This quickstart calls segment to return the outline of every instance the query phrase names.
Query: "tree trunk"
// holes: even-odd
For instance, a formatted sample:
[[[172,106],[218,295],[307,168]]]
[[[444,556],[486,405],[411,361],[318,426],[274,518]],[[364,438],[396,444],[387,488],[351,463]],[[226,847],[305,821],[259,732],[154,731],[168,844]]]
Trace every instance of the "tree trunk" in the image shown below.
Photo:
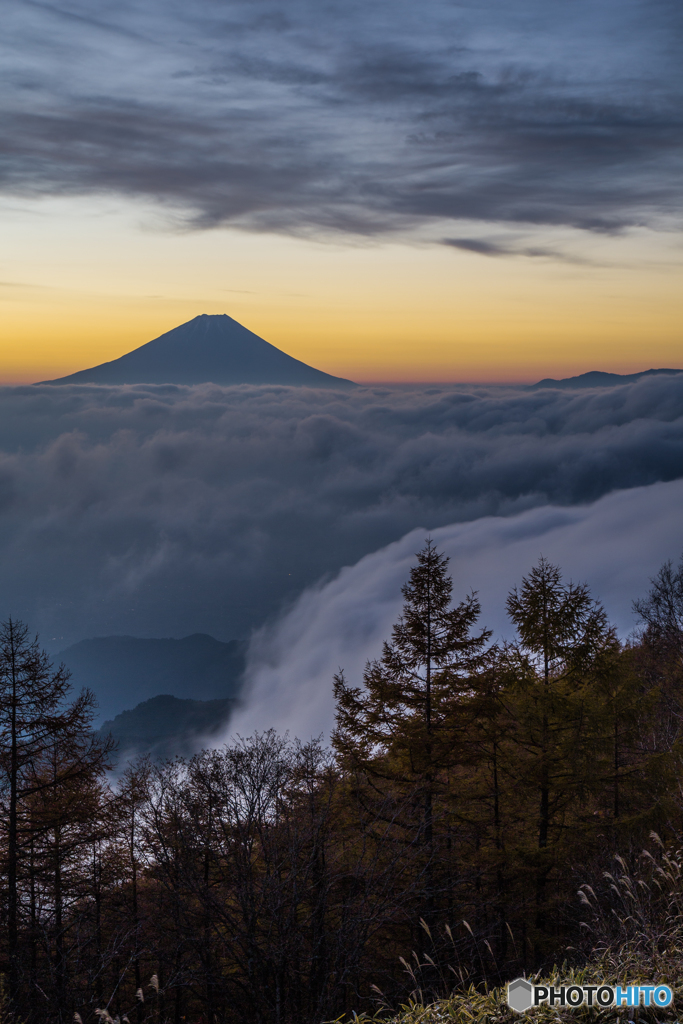
[[[60,828],[56,827],[54,834],[54,904],[55,926],[55,982],[57,1007],[60,1021],[64,1019],[66,999],[66,967],[64,953],[63,915],[62,867],[61,858],[61,839]]]
[[[13,625],[10,620],[11,652],[10,650],[12,683],[10,771],[10,800],[8,830],[8,910],[9,988],[10,1000],[13,1005],[17,1000],[19,985],[18,938],[18,889],[17,885],[18,863],[18,779],[19,767],[18,763],[17,706],[18,699],[17,688],[18,684],[16,658],[13,641]]]

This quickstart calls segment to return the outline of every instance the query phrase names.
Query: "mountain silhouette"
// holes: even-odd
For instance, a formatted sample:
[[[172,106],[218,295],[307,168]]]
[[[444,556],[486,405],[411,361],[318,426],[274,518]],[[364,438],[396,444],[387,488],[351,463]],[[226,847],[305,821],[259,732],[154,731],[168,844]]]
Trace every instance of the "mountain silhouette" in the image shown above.
[[[98,731],[98,735],[103,739],[111,735],[118,745],[115,757],[119,762],[141,754],[150,754],[156,758],[171,758],[177,755],[190,756],[200,748],[209,744],[212,737],[225,730],[237,702],[234,698],[213,699],[205,701],[188,698],[179,698],[166,694],[161,694],[138,704],[132,709],[121,712],[111,720],[106,720]]]
[[[599,387],[606,387],[631,383],[645,377],[657,375],[670,375],[683,373],[683,370],[677,369],[662,368],[648,370],[626,375],[601,371],[590,371],[577,376],[561,379],[546,378],[529,387],[533,389],[550,388],[567,389],[577,389]]]
[[[93,691],[98,703],[99,718],[110,719],[146,700],[161,695],[171,695],[180,699],[196,699],[203,701],[229,698],[234,700],[241,691],[245,644],[237,640],[222,642],[206,634],[197,633],[180,639],[157,639],[116,635],[83,640],[61,651],[56,660],[64,663],[71,673],[71,683],[76,691],[86,686]]]
[[[202,314],[117,359],[54,380],[39,382],[45,384],[93,383],[98,384],[178,384],[189,385],[209,382],[222,385],[258,384],[302,385],[319,388],[347,388],[357,386],[351,381],[336,377],[314,368],[288,355],[244,327],[229,316]]]

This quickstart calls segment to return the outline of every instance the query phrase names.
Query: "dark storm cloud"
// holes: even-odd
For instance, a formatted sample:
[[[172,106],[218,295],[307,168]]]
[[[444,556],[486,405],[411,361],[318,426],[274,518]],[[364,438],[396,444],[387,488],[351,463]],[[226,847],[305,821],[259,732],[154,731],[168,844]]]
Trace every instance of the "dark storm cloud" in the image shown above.
[[[244,634],[311,583],[422,525],[427,529],[495,514],[506,516],[551,502],[570,505],[591,501],[609,492],[683,477],[683,375],[645,378],[635,384],[583,392],[484,387],[362,388],[346,394],[282,387],[44,386],[5,388],[0,393],[0,611],[26,617],[57,650],[82,637],[114,633],[164,636],[206,631],[223,638]]]
[[[670,216],[680,205],[682,138],[680,44],[682,19],[680,4],[634,0],[550,5],[528,0],[512,5],[496,0],[470,7],[433,0],[418,4],[301,1],[218,4],[205,0],[193,4],[15,3],[9,5],[5,91],[3,188],[36,195],[111,192],[158,201],[195,225],[237,224],[247,228],[302,232],[332,229],[371,235],[445,219],[562,225],[608,232]]]

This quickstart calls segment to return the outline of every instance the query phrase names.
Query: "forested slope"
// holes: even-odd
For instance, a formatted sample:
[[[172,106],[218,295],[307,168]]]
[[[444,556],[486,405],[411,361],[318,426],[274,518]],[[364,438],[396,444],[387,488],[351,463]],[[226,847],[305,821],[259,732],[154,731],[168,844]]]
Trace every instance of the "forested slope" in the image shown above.
[[[92,1021],[97,1010],[132,1021],[252,1022],[309,1024],[361,1012],[388,1017],[410,999],[421,1005],[458,990],[450,1003],[435,1004],[428,1013],[458,1018],[467,1003],[496,1020],[487,990],[525,972],[577,969],[673,979],[681,975],[681,868],[680,723],[683,710],[683,566],[664,565],[640,603],[641,633],[625,644],[585,585],[568,583],[558,568],[542,559],[507,597],[516,642],[497,647],[482,624],[476,594],[454,603],[447,562],[428,541],[404,588],[405,608],[379,660],[368,665],[363,680],[336,679],[337,723],[332,749],[267,733],[185,759],[133,762],[114,788],[106,784],[111,752],[90,730],[94,704],[87,692],[74,697],[65,671],[53,667],[21,623],[7,621],[0,635],[0,780],[2,801],[2,968],[12,1010],[26,1022]]]

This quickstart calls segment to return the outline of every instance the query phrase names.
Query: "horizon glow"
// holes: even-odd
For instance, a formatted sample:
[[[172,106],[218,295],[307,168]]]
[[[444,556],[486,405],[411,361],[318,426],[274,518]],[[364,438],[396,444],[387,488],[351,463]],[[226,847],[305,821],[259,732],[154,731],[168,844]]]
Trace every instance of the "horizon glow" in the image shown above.
[[[141,224],[114,207],[98,215],[91,200],[40,202],[37,214],[18,213],[9,220],[13,261],[4,261],[1,294],[3,333],[0,384],[25,383],[51,379],[116,358],[201,313],[226,313],[285,352],[324,371],[362,382],[530,382],[545,377],[564,377],[594,369],[623,373],[682,364],[678,262],[659,237],[641,232],[629,238],[588,240],[604,265],[569,264],[551,259],[489,257],[414,240],[410,245],[395,240],[357,245],[254,234],[231,229],[184,233]]]
[[[512,7],[500,0],[470,7],[429,0],[418,9],[356,0],[321,7],[310,0],[236,0],[228,9],[200,0],[190,7],[150,0],[144,7],[58,0],[48,7],[9,0],[3,58],[6,153],[0,191],[3,237],[0,252],[0,384],[50,379],[118,357],[201,313],[227,313],[279,348],[315,367],[362,382],[524,382],[599,369],[622,373],[683,365],[681,271],[683,262],[681,106],[680,7],[672,1],[607,0],[597,8],[587,0],[565,7],[524,0]]]

